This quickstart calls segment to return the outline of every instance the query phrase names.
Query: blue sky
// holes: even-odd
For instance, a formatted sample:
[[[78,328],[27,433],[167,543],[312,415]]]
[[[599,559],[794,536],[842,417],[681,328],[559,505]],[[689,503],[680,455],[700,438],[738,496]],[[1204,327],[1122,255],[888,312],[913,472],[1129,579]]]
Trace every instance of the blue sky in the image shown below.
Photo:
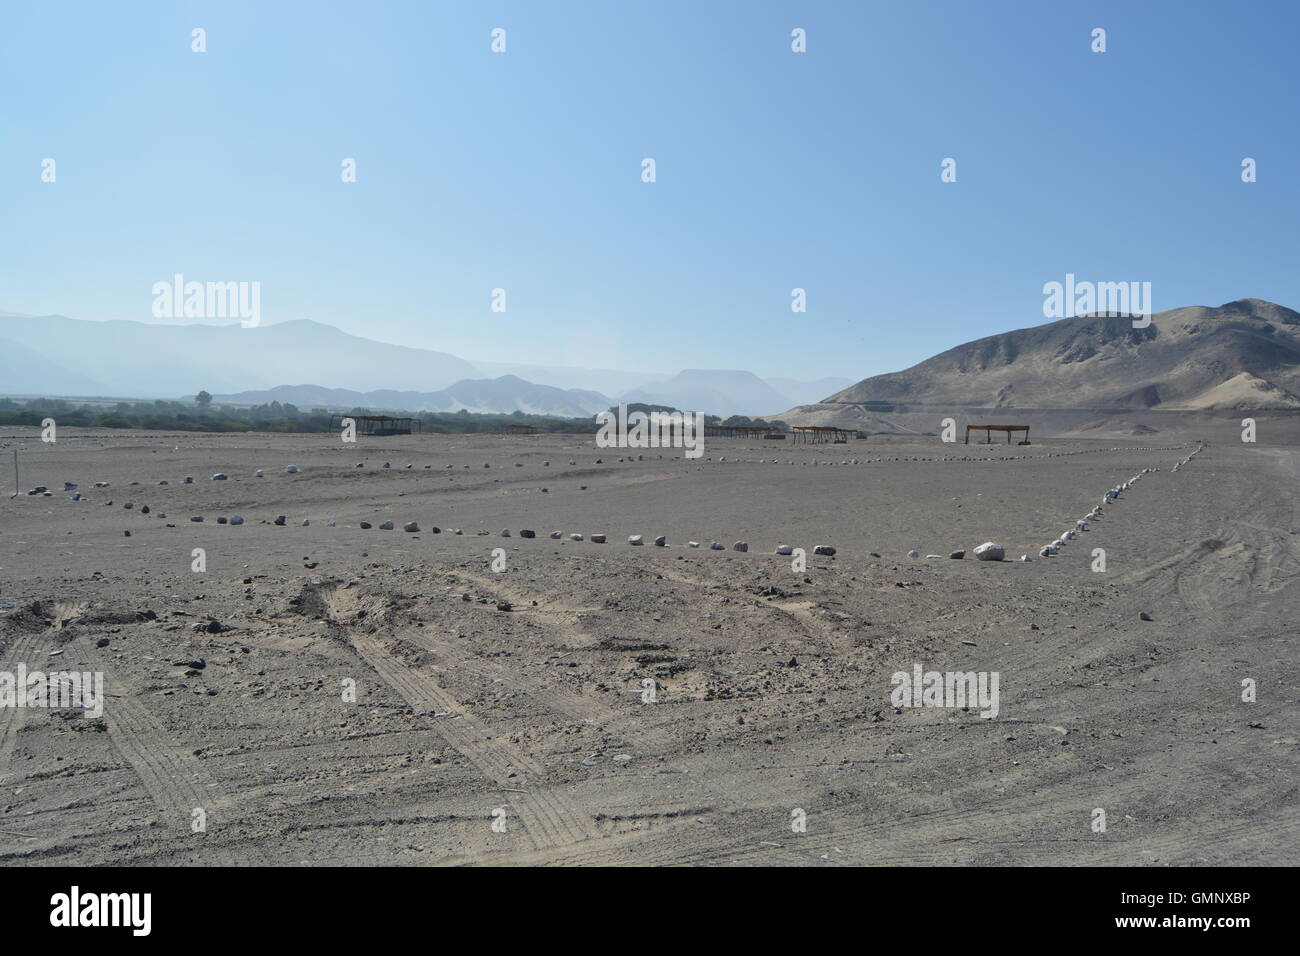
[[[1043,284],[1074,272],[1080,279],[1151,281],[1155,310],[1256,296],[1300,308],[1297,3],[1121,2],[693,3],[96,3],[6,4],[0,14],[0,311],[151,321],[152,284],[181,272],[190,280],[260,281],[264,323],[309,317],[376,339],[449,351],[470,359],[641,369],[746,368],[764,375],[861,377],[904,367],[965,340],[1042,322]],[[807,289],[808,312],[790,312],[791,288]],[[1258,183],[1241,182],[1242,157],[1258,160]],[[340,182],[342,158],[357,159],[358,182]],[[1090,52],[1092,28],[1107,29],[1107,53]],[[806,29],[808,53],[791,53],[790,31]],[[508,312],[489,311],[494,287],[507,289]],[[506,29],[507,53],[489,51],[492,28]],[[190,52],[192,28],[206,29],[207,53]],[[957,160],[957,183],[939,181],[944,157]],[[57,160],[57,182],[41,183],[42,158]],[[656,159],[657,183],[641,182],[642,158]]]

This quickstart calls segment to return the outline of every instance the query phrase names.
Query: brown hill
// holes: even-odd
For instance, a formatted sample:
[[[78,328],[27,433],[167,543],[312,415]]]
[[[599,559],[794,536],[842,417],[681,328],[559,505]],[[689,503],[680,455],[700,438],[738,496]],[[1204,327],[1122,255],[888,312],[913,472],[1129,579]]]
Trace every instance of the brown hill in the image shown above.
[[[1260,299],[1243,299],[1215,308],[1195,306],[1155,314],[1146,328],[1134,328],[1131,317],[1078,316],[980,339],[955,347],[906,370],[868,378],[812,406],[803,406],[776,417],[798,424],[881,417],[898,423],[897,415],[936,409],[1087,409],[1109,413],[1130,410],[1190,411],[1300,409],[1300,313]]]

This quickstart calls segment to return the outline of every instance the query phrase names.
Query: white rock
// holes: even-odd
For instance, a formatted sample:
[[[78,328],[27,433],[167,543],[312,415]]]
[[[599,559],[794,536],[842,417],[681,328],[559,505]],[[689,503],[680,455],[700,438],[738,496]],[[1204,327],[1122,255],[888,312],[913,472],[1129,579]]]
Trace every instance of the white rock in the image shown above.
[[[1004,559],[1005,555],[1005,548],[1001,545],[990,541],[982,544],[974,549],[973,554],[977,560],[986,561],[1000,561]]]

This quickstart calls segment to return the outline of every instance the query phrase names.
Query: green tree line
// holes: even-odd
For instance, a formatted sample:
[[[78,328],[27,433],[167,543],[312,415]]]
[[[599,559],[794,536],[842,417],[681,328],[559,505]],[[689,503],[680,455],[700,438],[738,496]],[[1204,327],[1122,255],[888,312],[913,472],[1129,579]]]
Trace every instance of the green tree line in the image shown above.
[[[301,409],[290,403],[273,402],[249,407],[211,405],[211,397],[201,392],[194,402],[158,400],[147,402],[90,402],[61,399],[0,399],[0,425],[39,427],[42,419],[53,418],[61,427],[92,427],[207,432],[272,432],[323,433],[331,430],[331,418],[337,414],[396,414],[390,411],[355,408],[345,413],[331,412],[323,408]],[[509,414],[480,414],[464,410],[454,413],[401,413],[420,420],[420,431],[438,433],[489,433],[502,431],[505,423],[531,425],[541,432],[585,434],[597,429],[592,418],[571,419],[513,413]]]

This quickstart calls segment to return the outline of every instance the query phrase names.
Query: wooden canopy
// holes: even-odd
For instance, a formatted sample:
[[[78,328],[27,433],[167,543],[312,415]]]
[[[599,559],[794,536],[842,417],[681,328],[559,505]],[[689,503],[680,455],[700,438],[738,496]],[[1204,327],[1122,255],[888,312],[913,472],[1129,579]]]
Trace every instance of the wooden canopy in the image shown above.
[[[794,443],[842,443],[858,434],[855,430],[851,430],[830,426],[793,426]]]
[[[987,438],[986,443],[991,443],[991,435],[993,431],[1003,432],[1007,433],[1007,443],[1011,444],[1011,437],[1013,432],[1024,432],[1024,443],[1028,443],[1029,425],[1011,425],[982,424],[978,425],[966,425],[965,443],[969,444],[971,430],[985,430]]]
[[[342,421],[348,419],[355,421],[357,432],[365,436],[383,436],[409,434],[420,428],[420,422],[417,418],[379,415],[344,414],[331,416],[331,429],[341,426]],[[334,425],[337,419],[339,426]]]

